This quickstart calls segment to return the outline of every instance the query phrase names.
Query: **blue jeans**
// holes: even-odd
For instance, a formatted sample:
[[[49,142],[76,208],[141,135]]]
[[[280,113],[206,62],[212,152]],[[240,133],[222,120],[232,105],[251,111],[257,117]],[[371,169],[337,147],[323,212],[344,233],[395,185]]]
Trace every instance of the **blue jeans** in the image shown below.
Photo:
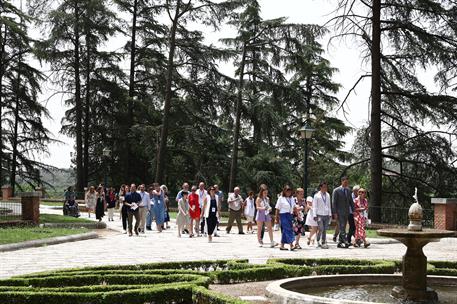
[[[318,215],[317,217],[317,221],[319,229],[319,231],[317,237],[317,242],[319,243],[322,237],[322,244],[325,244],[326,242],[326,233],[329,226],[330,220],[330,216],[322,216]]]
[[[155,216],[154,214],[154,210],[152,205],[151,205],[148,210],[149,210],[146,221],[146,227],[150,228],[152,224],[152,222]]]

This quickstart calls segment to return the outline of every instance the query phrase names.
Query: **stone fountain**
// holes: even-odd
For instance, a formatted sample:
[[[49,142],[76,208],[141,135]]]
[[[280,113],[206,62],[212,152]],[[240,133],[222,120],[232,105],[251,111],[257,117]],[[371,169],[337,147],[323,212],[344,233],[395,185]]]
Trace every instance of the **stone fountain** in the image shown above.
[[[402,228],[396,229],[384,229],[376,231],[379,235],[394,238],[401,242],[408,248],[403,258],[402,269],[402,286],[397,286],[393,288],[392,293],[393,297],[406,301],[410,301],[418,303],[432,303],[438,301],[438,296],[436,292],[427,286],[427,258],[423,252],[423,247],[433,241],[437,241],[441,238],[453,236],[454,232],[450,231],[433,229],[423,229],[422,225],[423,215],[423,210],[417,199],[417,187],[414,196],[416,202],[411,205],[408,213],[410,222],[407,229]]]

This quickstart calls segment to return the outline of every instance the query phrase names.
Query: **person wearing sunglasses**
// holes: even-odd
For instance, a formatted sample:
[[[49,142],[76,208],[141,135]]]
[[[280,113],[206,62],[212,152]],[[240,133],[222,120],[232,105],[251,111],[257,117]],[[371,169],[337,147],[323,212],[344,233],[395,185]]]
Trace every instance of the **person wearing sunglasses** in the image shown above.
[[[366,223],[367,219],[366,217],[366,213],[368,209],[368,202],[366,198],[366,191],[363,187],[358,190],[358,196],[354,202],[354,219],[356,228],[355,235],[354,247],[361,247],[363,242],[365,248],[371,245],[366,239]]]

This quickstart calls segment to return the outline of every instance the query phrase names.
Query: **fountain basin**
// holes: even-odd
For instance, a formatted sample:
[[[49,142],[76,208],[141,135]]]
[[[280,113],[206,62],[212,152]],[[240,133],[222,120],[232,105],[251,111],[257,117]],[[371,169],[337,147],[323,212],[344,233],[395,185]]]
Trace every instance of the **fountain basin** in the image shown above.
[[[368,275],[344,275],[312,276],[295,278],[282,280],[271,283],[267,287],[267,296],[271,299],[273,303],[290,304],[306,303],[321,304],[357,304],[380,303],[400,303],[400,301],[391,297],[390,293],[393,286],[401,285],[402,279],[402,275],[370,274]],[[438,303],[448,304],[457,303],[457,278],[444,276],[428,276],[428,284],[433,287],[437,288],[440,295],[440,299]],[[372,302],[361,299],[353,300],[358,297],[364,298],[364,296],[357,293],[357,288],[362,286],[366,287],[372,298]],[[332,293],[339,299],[315,295],[322,292]],[[347,294],[347,290],[354,290],[353,294]],[[344,299],[345,294],[351,299]]]
[[[438,293],[428,286],[427,279],[427,259],[423,252],[423,247],[430,242],[437,241],[442,238],[447,237],[454,236],[455,232],[451,231],[432,229],[411,230],[399,228],[395,229],[383,229],[376,231],[379,235],[396,239],[401,242],[408,248],[403,258],[402,269],[402,282],[401,286],[395,286],[392,290],[391,294],[396,298],[406,301],[411,301],[417,303],[435,303],[438,299]]]

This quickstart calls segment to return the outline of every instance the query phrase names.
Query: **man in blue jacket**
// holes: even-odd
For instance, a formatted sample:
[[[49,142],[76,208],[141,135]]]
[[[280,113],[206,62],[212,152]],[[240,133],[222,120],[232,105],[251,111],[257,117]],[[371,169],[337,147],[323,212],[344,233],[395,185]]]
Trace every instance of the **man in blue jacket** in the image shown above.
[[[125,199],[124,204],[130,207],[128,211],[128,224],[129,236],[132,236],[133,217],[135,217],[135,233],[138,237],[139,233],[138,228],[139,228],[140,220],[139,212],[140,204],[142,203],[142,199],[140,194],[136,191],[136,185],[132,184],[130,188],[130,193],[128,193],[125,197]]]
[[[338,248],[347,248],[350,246],[350,242],[348,240],[354,232],[352,232],[352,224],[348,235],[346,235],[346,226],[348,223],[348,219],[353,212],[354,208],[354,204],[352,198],[352,192],[347,185],[349,184],[348,177],[345,176],[341,178],[341,185],[334,189],[332,197],[332,207],[333,217],[338,220],[339,231]],[[353,223],[353,217],[352,220]]]

